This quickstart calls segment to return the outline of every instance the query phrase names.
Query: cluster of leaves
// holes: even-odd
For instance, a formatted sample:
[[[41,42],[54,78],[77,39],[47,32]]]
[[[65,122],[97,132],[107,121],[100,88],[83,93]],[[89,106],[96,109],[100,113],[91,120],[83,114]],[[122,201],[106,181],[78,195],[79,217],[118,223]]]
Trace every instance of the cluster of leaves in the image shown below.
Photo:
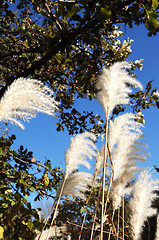
[[[159,108],[159,96],[157,90],[152,88],[152,81],[151,81],[146,84],[146,87],[144,91],[141,91],[131,95],[132,100],[131,100],[130,104],[133,109],[134,112],[139,112],[143,109],[148,109],[152,106]]]
[[[35,201],[40,199],[49,194],[53,198],[57,187],[63,175],[63,171],[58,167],[52,168],[51,165],[50,160],[46,160],[43,166],[33,158],[32,152],[29,152],[21,146],[17,152],[11,149],[13,143],[15,139],[15,135],[11,135],[13,136],[7,138],[1,137],[0,140],[0,224],[1,228],[0,231],[3,235],[4,239],[17,239],[21,240],[26,239],[33,239],[34,231],[42,227],[37,210],[32,207],[27,198],[29,196],[33,196]]]
[[[76,98],[89,98],[89,101],[96,96],[95,84],[97,75],[103,66],[108,66],[117,61],[124,61],[132,52],[128,50],[132,42],[121,43],[116,41],[119,36],[114,28],[114,24],[124,24],[132,28],[134,22],[137,25],[144,23],[149,32],[149,36],[158,32],[158,0],[143,1],[127,0],[115,0],[107,1],[95,0],[62,1],[40,0],[36,1],[20,0],[19,1],[11,0],[6,1],[2,0],[0,4],[0,71],[1,87],[0,96],[2,96],[6,88],[2,86],[11,84],[15,78],[31,76],[40,80],[49,85],[55,91],[57,100],[61,102],[62,109],[57,130],[62,130],[66,127],[70,134],[81,131],[79,124],[83,130],[92,118],[92,126],[97,125],[96,122],[95,114],[91,113],[74,113],[75,120],[72,124],[72,111]],[[101,128],[99,126],[94,129]]]

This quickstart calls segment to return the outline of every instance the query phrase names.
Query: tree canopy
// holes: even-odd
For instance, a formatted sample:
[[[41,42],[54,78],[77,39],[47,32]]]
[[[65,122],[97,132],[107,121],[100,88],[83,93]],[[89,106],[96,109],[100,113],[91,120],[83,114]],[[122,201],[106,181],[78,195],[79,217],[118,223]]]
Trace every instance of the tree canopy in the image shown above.
[[[149,36],[158,32],[158,0],[146,1],[121,0],[103,1],[90,1],[82,0],[76,1],[72,0],[46,1],[28,1],[22,0],[18,1],[11,0],[0,2],[0,17],[1,21],[0,34],[0,71],[1,85],[0,96],[2,97],[7,87],[18,77],[30,77],[40,80],[49,86],[54,90],[57,100],[61,102],[61,109],[59,121],[57,128],[58,132],[66,127],[71,135],[87,128],[88,121],[93,124],[94,131],[99,132],[101,128],[98,123],[100,117],[95,115],[91,112],[80,112],[74,107],[74,103],[77,98],[89,98],[89,100],[96,97],[95,85],[97,76],[104,65],[106,67],[117,61],[124,61],[131,53],[130,49],[131,41],[126,40],[122,43],[117,38],[123,33],[117,32],[117,27],[121,24],[132,28],[134,24],[137,25],[144,24],[148,31]],[[145,107],[145,100],[141,104],[142,92],[133,98],[135,102],[133,106]],[[135,62],[134,67],[141,67],[140,62]],[[135,99],[140,99],[137,103]]]
[[[39,80],[54,91],[56,100],[60,102],[60,106],[59,117],[57,125],[57,131],[62,131],[66,128],[71,135],[91,128],[96,134],[105,131],[104,126],[105,122],[96,113],[84,111],[82,113],[77,110],[74,104],[78,98],[85,98],[91,101],[96,95],[97,91],[95,87],[98,74],[99,74],[103,67],[108,67],[118,61],[124,61],[131,53],[131,40],[127,39],[122,42],[118,39],[125,34],[120,29],[120,25],[131,28],[135,25],[144,24],[149,36],[155,35],[159,32],[158,15],[159,4],[158,0],[114,0],[108,1],[98,0],[60,0],[56,1],[48,0],[1,0],[0,6],[0,98],[2,98],[7,88],[12,84],[14,80],[20,77],[31,77]],[[41,227],[38,214],[25,198],[34,192],[36,201],[45,196],[54,196],[54,193],[63,176],[63,170],[57,167],[52,168],[50,160],[46,160],[43,165],[35,160],[31,152],[21,146],[17,152],[11,149],[16,136],[0,137],[0,166],[1,172],[0,181],[1,185],[0,200],[0,239],[3,234],[4,239],[33,239],[34,231]],[[148,108],[152,105],[159,108],[159,96],[153,93],[157,90],[152,88],[152,81],[147,83],[145,90],[132,94],[130,104],[134,112],[140,113],[142,109]],[[133,70],[142,66],[140,59],[132,64],[131,74],[134,74]],[[76,219],[74,212],[82,214],[82,205],[75,206],[73,202],[74,211],[73,214]],[[65,202],[60,207],[64,213],[68,214],[67,207],[69,202]],[[90,208],[88,219],[94,210],[94,199],[91,199]],[[120,111],[124,111],[124,107],[120,105],[112,112],[117,115]],[[59,215],[59,221],[65,222],[61,215]],[[140,120],[142,121],[142,114],[140,114]]]

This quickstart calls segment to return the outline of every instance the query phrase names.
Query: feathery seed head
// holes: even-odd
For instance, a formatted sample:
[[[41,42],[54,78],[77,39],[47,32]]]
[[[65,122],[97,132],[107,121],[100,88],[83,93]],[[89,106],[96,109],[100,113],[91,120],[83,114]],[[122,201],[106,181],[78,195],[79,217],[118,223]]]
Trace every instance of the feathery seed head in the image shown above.
[[[133,240],[139,240],[145,220],[153,215],[157,213],[157,210],[151,207],[153,200],[157,197],[157,193],[155,193],[155,190],[159,190],[159,180],[152,180],[151,178],[151,174],[149,170],[146,170],[142,171],[137,182],[135,183],[133,191],[133,196],[129,203],[132,214],[131,215],[130,222],[132,230],[132,234]]]
[[[142,132],[141,130],[142,124],[137,122],[134,114],[128,113],[130,114],[124,114],[115,118],[115,120],[110,122],[109,129],[109,133],[108,140],[110,148],[112,155],[111,160],[112,158],[113,180],[113,206],[115,210],[120,206],[121,198],[126,194],[127,190],[127,184],[134,176],[134,172],[135,174],[137,170],[136,163],[138,161],[145,161],[147,152],[143,150],[144,144],[140,144],[139,140],[141,136]]]
[[[23,129],[25,128],[24,127],[19,120],[21,119],[25,121],[27,121],[32,118],[36,116],[37,112],[39,112],[54,116],[55,112],[58,108],[58,104],[54,99],[52,90],[45,86],[39,81],[32,79],[19,78],[13,82],[7,90],[2,98],[0,102],[0,121],[10,121],[10,122],[18,125]]]
[[[109,111],[109,115],[115,107],[117,105],[124,104],[128,104],[129,100],[128,95],[131,91],[130,87],[127,86],[127,84],[133,85],[133,86],[138,88],[141,90],[143,89],[141,84],[127,73],[124,69],[128,69],[132,66],[126,62],[118,62],[114,64],[108,69],[103,69],[102,73],[99,77],[97,81],[96,87],[99,91],[97,95],[98,98],[100,103],[101,103],[104,108],[104,109],[106,113],[108,109]]]
[[[82,199],[85,199],[84,192],[86,192],[88,190],[88,186],[91,186],[92,184],[93,178],[91,174],[84,172],[75,172],[77,173],[70,174],[67,178],[63,187],[63,183],[62,181],[58,189],[56,196],[56,198],[58,198],[60,193],[61,193],[61,196],[65,196],[68,195],[74,197],[78,197]],[[62,189],[62,194],[61,191],[61,187]]]
[[[101,172],[101,170],[103,166],[104,160],[104,156],[105,146],[103,145],[100,151],[98,149],[97,152],[96,159],[94,172],[93,176],[94,180],[96,179]]]
[[[71,173],[78,168],[79,165],[81,164],[88,168],[90,168],[90,165],[88,161],[87,162],[87,158],[90,159],[96,156],[96,147],[94,142],[96,141],[96,137],[95,134],[88,132],[84,132],[86,133],[78,134],[76,137],[72,138],[71,137],[71,142],[70,147],[65,153],[66,171],[66,175],[70,174]]]
[[[110,121],[109,128],[109,141],[110,151],[117,143],[123,139],[124,143],[126,139],[123,136],[124,134],[127,139],[127,141],[132,142],[139,138],[140,137],[142,133],[141,129],[143,126],[144,125],[136,121],[137,119],[136,115],[131,113],[127,113],[116,117],[114,121]],[[122,139],[121,137],[122,135]]]
[[[113,189],[112,193],[113,205],[113,209],[115,210],[119,208],[121,203],[122,197],[123,197],[130,194],[132,190],[132,187],[128,186],[128,182],[134,177],[134,175],[138,170],[137,165],[132,163],[128,163],[121,167],[121,170],[117,177],[116,176],[113,182]]]

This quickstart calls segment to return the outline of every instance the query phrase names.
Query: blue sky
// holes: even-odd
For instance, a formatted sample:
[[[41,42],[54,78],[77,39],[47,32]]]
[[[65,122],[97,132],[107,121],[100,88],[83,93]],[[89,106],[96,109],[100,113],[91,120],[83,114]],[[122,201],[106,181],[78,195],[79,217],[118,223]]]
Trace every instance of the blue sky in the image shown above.
[[[38,114],[37,118],[30,120],[30,123],[24,123],[25,127],[25,130],[21,130],[19,127],[11,125],[11,133],[15,134],[17,138],[14,145],[14,149],[17,150],[21,144],[22,145],[27,148],[34,153],[34,158],[38,161],[43,162],[45,158],[51,159],[53,167],[59,165],[63,168],[65,168],[64,157],[64,152],[68,149],[71,136],[68,135],[67,131],[61,132],[56,132],[56,124],[57,120],[50,116],[41,114]],[[144,86],[148,81],[153,80],[153,86],[159,89],[159,36],[147,37],[147,30],[142,26],[131,28],[126,28],[126,34],[123,39],[129,38],[135,40],[132,44],[132,53],[129,58],[132,61],[144,59],[144,66],[142,71],[136,71],[139,80]],[[142,130],[145,135],[145,143],[149,145],[148,151],[151,155],[147,162],[142,166],[149,167],[153,167],[153,165],[159,166],[159,158],[158,154],[159,142],[158,138],[159,134],[159,129],[158,125],[159,121],[159,110],[152,107],[150,110],[146,110],[143,112],[145,117],[145,128]],[[101,106],[100,107],[97,101],[90,102],[86,100],[78,100],[77,105],[82,112],[86,107],[95,113],[103,113]]]

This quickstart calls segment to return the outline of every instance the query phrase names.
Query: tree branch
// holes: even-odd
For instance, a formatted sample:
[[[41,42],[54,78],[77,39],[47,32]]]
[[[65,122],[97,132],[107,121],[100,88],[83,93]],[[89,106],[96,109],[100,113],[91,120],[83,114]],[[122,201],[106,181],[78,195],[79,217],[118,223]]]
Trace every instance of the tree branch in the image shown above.
[[[35,53],[41,48],[31,48],[29,49],[22,49],[21,51],[17,51],[5,52],[0,52],[0,59],[2,59],[8,57],[12,57],[14,55],[20,55],[24,53],[24,54],[27,53]]]
[[[82,27],[80,26],[72,31],[64,32],[62,32],[61,39],[57,38],[54,39],[54,45],[50,50],[50,51],[43,56],[40,60],[38,60],[32,64],[32,66],[27,69],[22,73],[17,74],[16,78],[15,75],[7,78],[7,83],[0,91],[0,97],[1,99],[3,95],[7,89],[13,82],[16,79],[20,77],[27,77],[32,74],[33,74],[35,70],[39,70],[44,64],[60,51],[62,52],[66,47],[77,41],[77,37],[78,38],[85,33],[86,33],[89,28],[91,29],[92,28],[97,30],[103,26],[103,23],[99,23],[96,18],[95,19],[91,19],[90,22],[87,23],[83,26]]]
[[[72,30],[65,31],[61,31],[61,37],[58,36],[54,38],[53,43],[54,46],[39,60],[35,61],[31,66],[23,72],[13,76],[7,78],[6,81],[7,82],[5,86],[0,90],[0,99],[1,99],[7,88],[11,85],[14,80],[20,77],[28,77],[28,76],[33,74],[35,70],[39,70],[43,65],[55,55],[59,52],[61,52],[65,49],[70,45],[74,43],[84,35],[88,30],[93,33],[94,33],[99,29],[103,27],[104,22],[100,22],[94,17],[95,18],[90,18],[86,21],[85,22],[81,21],[81,25],[71,31]],[[120,9],[121,8],[125,6],[134,2],[134,0],[127,0],[120,4],[119,5]],[[113,21],[108,22],[111,24],[117,23],[117,19]],[[46,9],[49,11],[50,13],[50,9]],[[120,22],[124,22],[121,19]]]

